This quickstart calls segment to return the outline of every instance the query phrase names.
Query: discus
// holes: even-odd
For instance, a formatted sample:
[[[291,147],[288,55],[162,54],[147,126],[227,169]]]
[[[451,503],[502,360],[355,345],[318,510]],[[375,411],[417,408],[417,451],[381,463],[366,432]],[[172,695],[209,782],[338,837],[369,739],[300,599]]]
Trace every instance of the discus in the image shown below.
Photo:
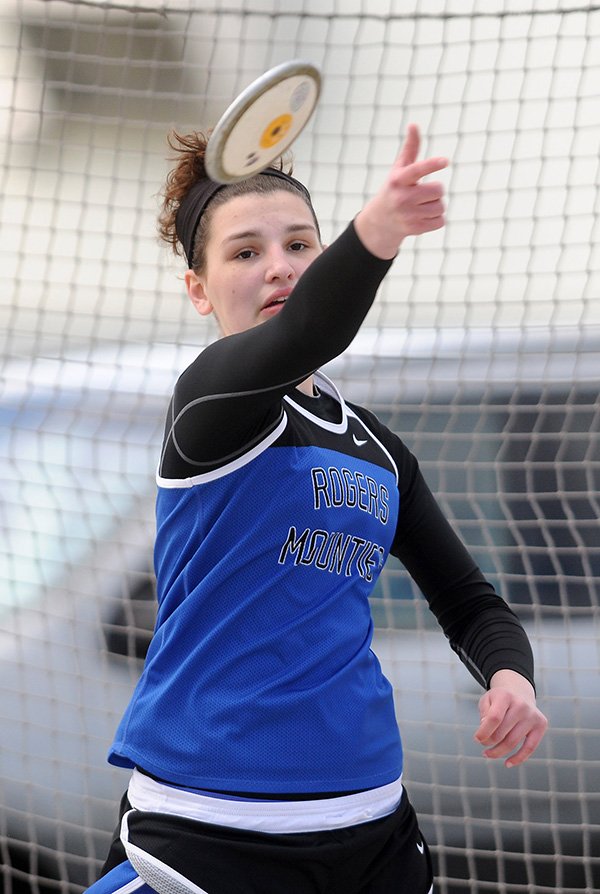
[[[320,94],[321,78],[319,70],[311,63],[300,60],[291,60],[269,70],[243,90],[221,117],[211,133],[206,149],[205,168],[210,179],[225,184],[238,182],[261,172],[286,151],[303,129],[312,115]]]

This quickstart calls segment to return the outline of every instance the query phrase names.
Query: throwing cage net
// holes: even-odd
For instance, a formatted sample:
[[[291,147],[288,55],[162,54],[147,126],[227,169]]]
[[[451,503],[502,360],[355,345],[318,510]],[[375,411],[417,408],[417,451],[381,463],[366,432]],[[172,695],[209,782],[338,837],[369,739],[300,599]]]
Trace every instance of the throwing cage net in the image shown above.
[[[226,4],[180,0],[5,0],[0,13],[1,226],[0,338],[2,342],[0,542],[0,849],[4,894],[58,891],[75,894],[95,879],[106,853],[127,775],[105,765],[106,749],[141,667],[153,622],[152,547],[154,480],[166,403],[176,376],[216,331],[184,299],[182,268],[157,243],[158,190],[168,169],[166,133],[211,127],[238,92],[266,69],[290,58],[307,58],[323,71],[323,96],[312,120],[294,147],[295,173],[311,190],[326,242],[333,240],[383,180],[410,121],[421,125],[425,154],[447,155],[448,224],[443,231],[406,241],[356,342],[330,369],[346,396],[370,406],[413,448],[443,508],[489,578],[526,623],[535,650],[540,704],[551,720],[546,742],[524,767],[512,770],[483,759],[473,740],[480,692],[445,641],[401,566],[388,563],[373,599],[377,650],[395,688],[406,757],[405,779],[436,861],[437,891],[503,894],[596,891],[600,888],[600,531],[599,356],[600,340],[599,156],[600,5],[563,0],[231,0]]]

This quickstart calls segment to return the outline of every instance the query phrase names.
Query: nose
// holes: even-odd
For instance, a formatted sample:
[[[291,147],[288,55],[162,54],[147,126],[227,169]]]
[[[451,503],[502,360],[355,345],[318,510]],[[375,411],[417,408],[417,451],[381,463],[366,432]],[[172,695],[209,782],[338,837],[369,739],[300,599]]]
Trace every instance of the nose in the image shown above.
[[[295,270],[287,252],[282,249],[277,248],[272,250],[267,257],[267,262],[265,272],[265,278],[267,282],[292,279],[295,275]]]

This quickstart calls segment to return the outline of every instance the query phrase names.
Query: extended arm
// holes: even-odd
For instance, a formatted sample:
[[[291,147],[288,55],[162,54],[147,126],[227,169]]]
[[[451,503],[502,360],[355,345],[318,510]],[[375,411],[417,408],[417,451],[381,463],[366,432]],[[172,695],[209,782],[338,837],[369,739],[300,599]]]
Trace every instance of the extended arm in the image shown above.
[[[446,159],[416,160],[419,148],[419,133],[412,125],[400,154],[381,188],[342,235],[312,263],[297,282],[283,309],[274,317],[251,329],[224,337],[207,347],[182,375],[177,383],[167,425],[162,466],[164,475],[176,477],[210,470],[244,450],[276,424],[281,411],[280,399],[322,365],[339,355],[350,345],[373,302],[379,286],[404,238],[443,226],[442,184],[420,183],[422,177],[446,166]]]
[[[258,326],[220,339],[207,347],[185,371],[177,382],[167,424],[162,474],[174,477],[207,471],[248,448],[253,439],[267,432],[281,415],[281,398],[321,365],[341,353],[353,339],[374,299],[378,288],[391,263],[375,257],[365,249],[351,224],[334,243],[316,258],[297,283],[285,306],[277,315]]]

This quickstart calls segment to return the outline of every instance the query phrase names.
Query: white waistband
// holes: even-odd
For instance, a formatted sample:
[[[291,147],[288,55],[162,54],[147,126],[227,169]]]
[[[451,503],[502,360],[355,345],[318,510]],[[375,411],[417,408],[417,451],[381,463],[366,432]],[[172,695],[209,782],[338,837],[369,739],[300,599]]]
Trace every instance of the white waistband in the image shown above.
[[[402,777],[386,785],[359,793],[332,798],[301,801],[250,801],[228,800],[207,796],[161,783],[134,769],[128,789],[128,797],[132,807],[137,810],[169,814],[227,827],[263,832],[280,833],[309,832],[348,827],[381,818],[393,812],[399,804],[403,793]]]

